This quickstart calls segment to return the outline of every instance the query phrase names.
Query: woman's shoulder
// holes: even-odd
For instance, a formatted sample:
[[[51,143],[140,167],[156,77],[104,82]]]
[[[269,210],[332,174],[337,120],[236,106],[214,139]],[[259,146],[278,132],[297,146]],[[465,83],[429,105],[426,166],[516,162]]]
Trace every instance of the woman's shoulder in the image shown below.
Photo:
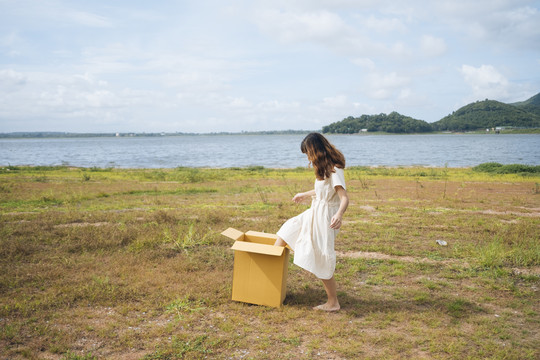
[[[344,169],[342,168],[335,167],[334,170],[335,171],[332,176],[332,181],[334,185],[334,186],[339,185],[343,186],[345,189],[345,182]]]

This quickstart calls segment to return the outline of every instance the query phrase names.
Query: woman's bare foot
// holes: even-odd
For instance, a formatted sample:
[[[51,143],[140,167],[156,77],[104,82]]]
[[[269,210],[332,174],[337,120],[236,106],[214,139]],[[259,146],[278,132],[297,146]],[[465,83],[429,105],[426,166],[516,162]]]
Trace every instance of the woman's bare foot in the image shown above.
[[[321,305],[320,305],[313,308],[315,310],[330,312],[335,312],[340,310],[340,306],[339,303],[335,304],[332,304],[326,303]]]

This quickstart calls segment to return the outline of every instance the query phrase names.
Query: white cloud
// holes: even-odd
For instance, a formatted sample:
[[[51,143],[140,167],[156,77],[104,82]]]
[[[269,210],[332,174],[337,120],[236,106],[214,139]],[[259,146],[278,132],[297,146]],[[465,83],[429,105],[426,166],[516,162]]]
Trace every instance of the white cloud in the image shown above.
[[[26,76],[23,74],[12,69],[5,69],[0,71],[0,91],[11,92],[19,90],[26,82]]]
[[[540,14],[537,3],[535,7],[529,6],[532,1],[524,0],[505,0],[493,1],[485,0],[481,1],[457,0],[455,1],[433,2],[434,10],[442,23],[450,24],[454,30],[464,34],[464,40],[471,41],[484,40],[499,48],[516,48],[537,47],[540,42]]]
[[[112,28],[116,24],[107,16],[99,14],[99,12],[88,8],[101,6],[97,2],[85,5],[80,3],[60,0],[46,0],[42,1],[20,0],[11,1],[4,0],[2,6],[2,11],[5,17],[4,21],[10,22],[15,18],[19,24],[29,28],[37,29],[38,31],[47,32],[55,28],[66,30],[67,25],[71,31],[80,26],[94,28]],[[108,6],[108,10],[112,9]],[[46,25],[46,28],[42,26]]]
[[[338,96],[330,97],[325,97],[323,100],[323,105],[329,107],[337,108],[345,106],[347,103],[347,96],[345,95],[336,95]]]
[[[297,101],[287,102],[274,100],[267,101],[261,102],[257,104],[257,110],[263,111],[274,112],[281,112],[285,113],[290,112],[295,112],[301,108],[301,104]]]
[[[503,99],[507,97],[509,84],[508,80],[492,65],[482,65],[478,68],[468,65],[463,65],[461,68],[461,72],[467,84],[471,86],[474,96],[478,99],[490,98],[491,99]]]
[[[324,10],[315,12],[305,13],[298,13],[284,12],[276,10],[268,10],[261,13],[259,17],[260,25],[264,31],[276,37],[281,41],[288,43],[293,43],[305,41],[321,42],[326,43],[338,36],[346,36],[351,30],[338,15]]]
[[[233,98],[229,103],[229,107],[234,108],[249,108],[253,105],[250,102],[243,97],[236,97],[238,98]]]
[[[409,84],[411,79],[405,76],[401,76],[394,72],[385,74],[377,73],[368,74],[367,78],[366,91],[366,96],[370,97],[370,98],[379,100],[388,99],[392,97],[402,89]]]
[[[0,46],[5,47],[10,47],[14,46],[18,43],[21,42],[21,38],[19,34],[13,31],[8,34],[1,36],[0,37]]]
[[[379,19],[372,17],[364,24],[356,19],[348,23],[345,18],[339,14],[325,10],[310,12],[287,12],[271,9],[262,12],[256,16],[256,24],[269,36],[287,44],[317,44],[329,49],[342,57],[344,55],[353,59],[369,56],[394,56],[401,57],[410,55],[409,47],[401,41],[386,42],[375,39],[370,36],[370,28],[376,28],[379,33],[399,30],[403,26],[394,19]]]
[[[20,35],[16,31],[12,31],[7,34],[0,37],[0,55],[3,53],[10,57],[14,57],[19,56],[23,52],[24,42]]]
[[[224,72],[193,68],[185,68],[185,72],[177,72],[173,70],[169,72],[165,72],[155,77],[155,79],[168,88],[176,88],[186,94],[200,94],[224,91],[228,89],[227,83],[228,81]],[[168,71],[168,69],[163,69],[163,71]]]
[[[78,63],[85,73],[100,74],[112,73],[116,74],[140,71],[143,66],[155,55],[151,54],[145,54],[144,50],[134,45],[115,42],[109,42],[104,47],[83,47],[81,50],[81,57]]]
[[[87,74],[64,75],[59,73],[43,72],[18,72],[11,69],[0,70],[0,119],[21,120],[28,118],[53,119],[56,123],[59,119],[82,120],[89,121],[93,124],[103,123],[104,119],[115,119],[119,121],[128,118],[140,118],[144,109],[159,106],[164,107],[164,98],[155,92],[136,90],[127,88],[121,89],[110,87],[107,82]],[[64,124],[64,130],[72,124]],[[56,128],[53,130],[62,130],[62,128]]]
[[[412,98],[412,93],[411,89],[407,88],[406,88],[404,89],[403,89],[399,92],[398,99],[402,101],[406,101]]]
[[[65,19],[75,23],[81,25],[92,27],[104,28],[113,27],[113,23],[106,17],[92,13],[83,11],[72,10],[62,11],[62,12]]]
[[[447,47],[444,39],[435,37],[430,35],[423,35],[421,41],[421,48],[424,54],[428,56],[438,56],[443,55],[447,51]]]
[[[372,59],[366,58],[354,58],[350,61],[354,64],[368,70],[374,70],[376,66],[375,67],[375,63]]]
[[[356,17],[358,22],[360,26],[370,31],[374,31],[382,33],[399,32],[407,32],[407,27],[402,20],[394,17],[385,18],[377,17],[371,15],[366,18],[359,16]]]
[[[368,8],[380,2],[380,0],[260,0],[256,2],[260,7],[272,7],[298,11],[311,11],[321,9],[335,10],[340,9],[350,10],[351,9]]]

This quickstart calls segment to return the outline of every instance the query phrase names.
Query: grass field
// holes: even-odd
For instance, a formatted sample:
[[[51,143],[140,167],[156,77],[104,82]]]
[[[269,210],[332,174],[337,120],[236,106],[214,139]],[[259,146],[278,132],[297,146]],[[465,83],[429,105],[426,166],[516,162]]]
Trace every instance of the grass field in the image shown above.
[[[259,167],[236,169],[175,169],[145,170],[50,167],[6,167],[0,169],[0,359],[364,359],[540,359],[540,177],[539,173],[495,174],[463,169],[431,168],[353,168],[345,170],[351,203],[336,245],[338,260],[336,272],[342,311],[330,314],[310,310],[326,300],[322,285],[313,276],[290,263],[287,293],[284,307],[277,309],[231,302],[233,253],[230,240],[219,233],[229,227],[275,233],[286,219],[308,208],[289,201],[296,192],[312,189],[314,177],[311,169],[276,170]],[[437,240],[447,241],[447,246],[437,245]]]

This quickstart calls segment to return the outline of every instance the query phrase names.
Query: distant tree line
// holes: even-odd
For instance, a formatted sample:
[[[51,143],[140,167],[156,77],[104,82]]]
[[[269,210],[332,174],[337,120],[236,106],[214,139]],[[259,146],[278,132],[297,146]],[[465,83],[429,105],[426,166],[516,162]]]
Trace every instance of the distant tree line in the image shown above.
[[[433,131],[431,125],[423,120],[419,120],[406,116],[400,114],[396,112],[393,112],[387,115],[383,113],[376,115],[363,115],[359,117],[354,117],[350,116],[341,121],[333,123],[322,128],[322,133],[336,133],[349,134],[358,133],[364,130],[371,132],[406,133],[421,133]]]
[[[0,133],[0,138],[67,138],[90,137],[114,137],[116,133],[78,133],[56,132],[11,132],[9,133]]]
[[[453,131],[464,131],[502,127],[532,128],[540,126],[540,116],[517,107],[492,100],[486,100],[469,104],[438,121],[432,124],[433,130],[438,131],[442,131],[446,130]]]
[[[540,116],[540,93],[533,96],[527,100],[522,102],[519,102],[511,104],[512,105],[522,109],[523,110]]]
[[[336,133],[349,134],[358,133],[363,131],[374,132],[401,133],[423,133],[435,131],[470,131],[490,129],[500,127],[509,127],[523,129],[540,128],[540,93],[524,102],[512,104],[507,104],[492,100],[478,101],[467,105],[438,121],[433,123],[429,123],[393,112],[389,114],[367,115],[356,117],[349,116],[341,121],[335,122],[322,128],[322,133]]]

